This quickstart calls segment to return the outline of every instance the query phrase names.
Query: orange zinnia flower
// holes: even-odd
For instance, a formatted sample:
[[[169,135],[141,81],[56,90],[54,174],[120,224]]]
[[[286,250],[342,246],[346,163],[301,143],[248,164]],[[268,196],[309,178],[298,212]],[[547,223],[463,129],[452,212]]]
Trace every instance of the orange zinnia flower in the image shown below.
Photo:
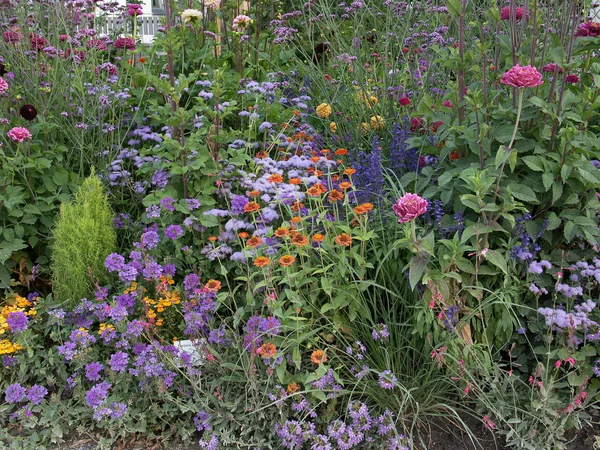
[[[300,116],[300,112],[297,110],[292,110],[291,113],[295,116],[299,117]]]
[[[291,210],[293,211],[297,211],[303,208],[304,206],[304,204],[297,201],[291,205]]]
[[[296,177],[294,178],[289,179],[289,183],[295,185],[300,185],[301,183],[301,179]]]
[[[296,216],[291,219],[292,224],[293,223],[297,223],[301,222],[302,218],[297,216]]]
[[[207,290],[212,291],[219,291],[221,288],[221,282],[217,280],[212,279],[208,281],[205,286]]]
[[[274,357],[276,353],[276,346],[272,343],[264,343],[264,344],[260,346],[257,350],[257,352],[262,358],[266,359]]]
[[[263,150],[261,151],[260,151],[256,154],[256,158],[263,159],[267,158],[268,156],[267,152]]]
[[[313,156],[311,159],[311,161],[315,163],[319,162],[321,158],[318,156]]]
[[[217,237],[215,236],[212,236],[208,237],[208,240],[211,242],[215,242],[217,239]]]
[[[295,262],[295,258],[293,256],[289,255],[284,255],[279,259],[279,263],[283,266],[285,267],[289,266]]]
[[[351,183],[347,182],[343,182],[339,184],[340,189],[345,190],[350,188],[351,187]]]
[[[257,236],[253,236],[253,237],[249,239],[246,243],[247,246],[252,247],[256,247],[263,243],[263,239]]]
[[[140,59],[139,57],[139,62],[141,63],[145,63],[146,61],[146,59],[142,57]]]
[[[248,238],[249,234],[246,232],[239,232],[238,235],[241,239],[245,239]]]
[[[262,256],[258,257],[254,260],[254,265],[261,268],[266,266],[270,264],[270,259],[266,257]]]
[[[299,246],[304,246],[308,244],[308,237],[300,233],[295,233],[291,240],[292,244]]]
[[[315,242],[323,242],[323,241],[325,237],[323,234],[319,233],[318,233],[314,235],[312,239]]]
[[[356,170],[352,168],[348,168],[343,171],[344,175],[350,176],[354,174],[355,174]]]
[[[274,233],[275,236],[279,238],[285,237],[289,235],[290,234],[289,229],[283,227],[279,227]]]
[[[333,153],[336,155],[347,155],[348,153],[347,149],[343,148],[337,150]]]
[[[287,385],[287,393],[291,395],[292,394],[296,393],[300,390],[300,386],[296,383],[294,382]]]
[[[261,193],[261,192],[257,190],[253,190],[248,193],[248,195],[251,197],[255,197],[260,195]]]
[[[361,215],[366,213],[367,212],[362,205],[361,205],[354,207],[354,211],[357,215]]]
[[[312,197],[316,197],[320,195],[321,193],[319,189],[314,186],[307,190],[307,194]]]
[[[280,175],[278,174],[274,174],[268,177],[268,181],[272,183],[280,183],[283,181],[283,177]]]
[[[330,153],[330,150],[328,149],[322,149],[321,152],[323,155],[326,155]]]
[[[339,245],[347,247],[351,245],[352,243],[352,237],[346,233],[342,233],[336,237],[335,242]]]
[[[254,212],[260,209],[260,207],[258,203],[252,201],[252,202],[247,203],[244,207],[244,211],[247,212]]]
[[[311,356],[311,360],[313,363],[318,365],[326,362],[327,361],[327,357],[324,351],[322,350],[316,350],[312,352]]]
[[[339,191],[334,189],[334,190],[331,191],[329,195],[329,200],[332,202],[338,201],[343,199],[344,197],[344,195]]]
[[[362,206],[366,211],[370,211],[373,210],[374,207],[372,203],[363,203],[363,204],[359,206]]]

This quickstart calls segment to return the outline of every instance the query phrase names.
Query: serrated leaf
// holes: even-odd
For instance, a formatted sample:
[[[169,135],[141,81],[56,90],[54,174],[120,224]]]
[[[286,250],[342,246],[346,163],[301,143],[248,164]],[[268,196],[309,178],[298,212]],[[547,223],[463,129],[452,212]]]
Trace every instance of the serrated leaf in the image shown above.
[[[532,170],[542,172],[544,171],[543,163],[540,157],[533,155],[529,155],[524,157],[523,156],[522,161]]]
[[[511,191],[513,196],[519,200],[530,203],[537,204],[538,202],[535,192],[529,187],[525,185],[521,184],[510,184]]]
[[[563,191],[563,185],[560,181],[555,181],[552,186],[552,204],[556,203],[562,195]]]
[[[485,258],[494,265],[502,270],[507,275],[507,263],[505,258],[499,251],[493,250],[488,250],[485,254]]]
[[[498,168],[508,160],[511,154],[515,150],[511,150],[508,146],[502,145],[498,148],[495,159],[495,167]]]

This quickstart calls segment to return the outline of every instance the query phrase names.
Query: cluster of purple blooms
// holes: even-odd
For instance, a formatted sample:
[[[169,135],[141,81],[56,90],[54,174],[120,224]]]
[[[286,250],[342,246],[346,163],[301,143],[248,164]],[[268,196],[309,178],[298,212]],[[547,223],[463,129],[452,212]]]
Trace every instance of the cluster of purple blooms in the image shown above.
[[[265,318],[259,315],[254,315],[248,319],[244,328],[245,333],[244,338],[244,348],[251,352],[255,352],[262,343],[265,336],[277,336],[280,332],[281,323],[277,318],[270,316]]]
[[[7,387],[5,391],[5,402],[11,404],[16,404],[27,401],[32,405],[39,405],[49,392],[44,386],[34,385],[27,389],[18,383],[14,383]]]
[[[336,448],[342,450],[356,449],[379,448],[387,450],[406,450],[410,449],[411,441],[406,436],[397,433],[395,420],[392,411],[386,410],[380,415],[373,418],[366,404],[355,400],[348,404],[346,421],[338,419],[332,421],[322,433],[318,433],[317,426],[313,422],[305,420],[289,420],[275,426],[275,430],[284,448],[292,450],[306,448],[314,450],[332,450]]]

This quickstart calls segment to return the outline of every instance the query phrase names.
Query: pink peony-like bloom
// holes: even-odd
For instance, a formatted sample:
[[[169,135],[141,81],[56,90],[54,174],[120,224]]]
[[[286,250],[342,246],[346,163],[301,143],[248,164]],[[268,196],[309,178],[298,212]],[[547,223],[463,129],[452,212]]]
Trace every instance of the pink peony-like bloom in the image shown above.
[[[521,66],[517,64],[502,76],[501,83],[503,84],[520,88],[534,87],[543,84],[542,74],[534,67],[530,66]]]
[[[596,37],[600,36],[600,23],[591,21],[579,25],[577,32],[575,34],[576,37]]]
[[[411,221],[422,215],[426,212],[428,204],[427,200],[423,199],[418,194],[408,193],[402,197],[393,205],[393,209],[397,216],[399,217],[398,222],[403,223]]]
[[[565,79],[566,83],[570,83],[573,84],[579,82],[579,78],[577,75],[571,74],[572,75],[567,75]]]
[[[554,73],[555,69],[557,69],[557,73],[559,73],[559,74],[563,72],[563,68],[559,66],[558,66],[554,63],[548,63],[550,64],[546,64],[542,69],[543,73],[544,72]]]
[[[500,17],[503,20],[509,20],[510,16],[510,8],[511,7],[507,6],[501,10]],[[522,19],[524,15],[524,8],[522,7],[517,7],[515,10],[516,16],[516,20],[518,21],[522,20]],[[530,15],[529,16],[529,11],[526,11],[525,14],[526,19],[528,20]]]
[[[129,38],[119,37],[114,42],[114,47],[117,48],[130,50],[132,51],[136,49],[136,44],[134,39],[133,38]]]
[[[13,141],[17,142],[23,142],[23,141],[31,138],[32,136],[30,132],[26,128],[20,127],[13,127],[7,134],[7,136],[11,138]]]
[[[0,95],[2,95],[6,93],[9,88],[9,86],[7,82],[2,78],[0,76]]]

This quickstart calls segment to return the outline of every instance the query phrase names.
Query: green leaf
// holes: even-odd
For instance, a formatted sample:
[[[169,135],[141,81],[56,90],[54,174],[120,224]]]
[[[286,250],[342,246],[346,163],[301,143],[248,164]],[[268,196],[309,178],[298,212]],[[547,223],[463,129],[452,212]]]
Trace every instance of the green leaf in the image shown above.
[[[485,254],[485,258],[494,265],[502,270],[507,275],[507,265],[506,258],[499,251],[495,250],[488,250]]]
[[[529,155],[524,157],[523,156],[522,161],[532,170],[542,172],[544,171],[543,163],[540,157],[533,155]]]
[[[563,185],[560,181],[555,181],[552,185],[552,204],[556,203],[562,195],[563,193]]]
[[[448,11],[452,16],[457,17],[460,15],[461,11],[461,4],[460,0],[446,0],[446,4]]]
[[[569,242],[575,237],[577,230],[575,225],[574,222],[570,221],[566,223],[564,227],[564,231],[565,239]]]
[[[498,150],[496,154],[495,161],[495,167],[498,168],[507,161],[511,154],[514,150],[512,150],[508,147],[504,145],[501,145]]]
[[[530,203],[537,204],[538,202],[535,192],[529,187],[525,185],[521,184],[515,184],[510,184],[511,191],[513,196],[519,200]]]
[[[419,255],[414,255],[408,265],[409,273],[409,281],[412,289],[414,290],[416,286],[421,279],[426,270],[427,266],[427,260]]]

